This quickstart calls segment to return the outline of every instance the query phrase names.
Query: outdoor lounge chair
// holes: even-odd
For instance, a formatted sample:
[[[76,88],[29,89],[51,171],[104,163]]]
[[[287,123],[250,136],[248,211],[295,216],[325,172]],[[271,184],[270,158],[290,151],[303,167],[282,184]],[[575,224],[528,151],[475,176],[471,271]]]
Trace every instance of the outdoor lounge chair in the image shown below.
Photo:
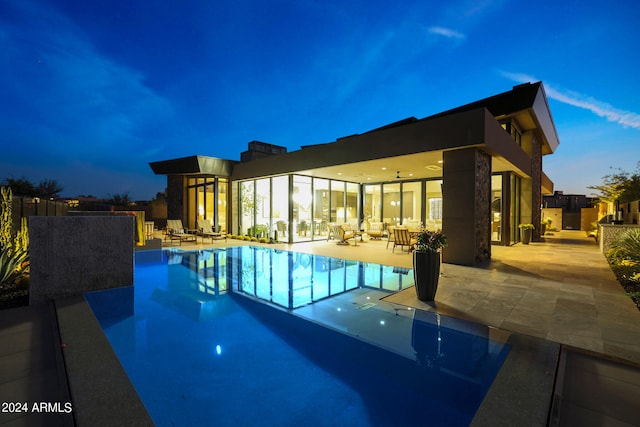
[[[343,227],[342,225],[335,225],[333,226],[334,234],[335,238],[338,240],[337,244],[340,245],[349,245],[348,240],[354,238],[356,234],[352,231],[346,231]]]
[[[188,233],[186,229],[182,226],[182,221],[178,219],[179,220],[167,220],[167,233],[164,239],[178,240],[180,244],[184,241],[193,241],[195,242],[197,238],[195,233]]]
[[[204,238],[211,238],[212,242],[216,239],[227,239],[226,233],[217,232],[213,230],[210,222],[206,219],[201,219],[197,221],[199,233],[204,241]]]
[[[394,232],[395,235],[394,244],[392,251],[393,252],[396,246],[401,246],[402,251],[404,246],[408,246],[408,252],[412,251],[414,246],[417,242],[417,239],[411,237],[409,230],[405,228],[396,228]]]

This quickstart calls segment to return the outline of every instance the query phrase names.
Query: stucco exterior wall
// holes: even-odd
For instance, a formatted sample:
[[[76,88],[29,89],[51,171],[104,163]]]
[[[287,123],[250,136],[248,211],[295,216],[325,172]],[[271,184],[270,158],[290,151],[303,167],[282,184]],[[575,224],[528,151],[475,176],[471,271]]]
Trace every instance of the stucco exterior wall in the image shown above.
[[[169,175],[167,178],[167,219],[183,219],[185,209],[184,205],[185,179],[184,175]]]
[[[68,217],[29,217],[30,263],[30,304],[63,297],[80,295],[84,292],[133,285],[134,251],[134,217],[126,216],[72,216]]]
[[[562,231],[562,208],[543,208],[542,211],[541,219],[551,218],[552,222],[551,227]]]

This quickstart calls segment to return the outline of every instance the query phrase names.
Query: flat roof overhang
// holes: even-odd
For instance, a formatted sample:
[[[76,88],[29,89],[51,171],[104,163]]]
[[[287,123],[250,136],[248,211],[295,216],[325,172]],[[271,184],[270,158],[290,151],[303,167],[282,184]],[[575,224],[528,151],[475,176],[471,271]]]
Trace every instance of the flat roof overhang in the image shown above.
[[[485,108],[478,108],[473,110],[411,122],[401,126],[389,127],[359,135],[350,136],[331,143],[311,146],[295,151],[280,155],[238,164],[233,169],[232,180],[240,180],[294,173],[322,178],[362,183],[394,181],[398,175],[403,179],[437,178],[442,176],[442,160],[444,151],[476,147],[483,149],[492,155],[492,172],[512,171],[522,176],[530,176],[531,163],[528,156]]]
[[[514,112],[495,117],[498,121],[508,117],[513,117],[524,130],[537,130],[536,134],[540,141],[543,155],[552,154],[556,150],[559,145],[559,140],[553,119],[551,115],[544,89],[541,84],[532,104],[527,108]]]
[[[239,162],[213,157],[197,155],[162,161],[148,163],[156,175],[194,175],[221,176],[230,177],[234,166]]]

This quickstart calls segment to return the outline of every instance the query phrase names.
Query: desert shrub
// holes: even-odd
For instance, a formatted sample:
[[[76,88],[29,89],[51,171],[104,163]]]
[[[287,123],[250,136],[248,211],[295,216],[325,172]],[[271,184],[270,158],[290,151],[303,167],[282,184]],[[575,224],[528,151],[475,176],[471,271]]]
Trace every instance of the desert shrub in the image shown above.
[[[25,274],[25,267],[28,263],[28,238],[27,219],[22,217],[20,228],[17,232],[13,233],[13,223],[11,215],[12,209],[12,191],[10,187],[0,187],[0,284],[10,283]]]
[[[610,249],[607,253],[607,257],[611,260],[617,263],[620,263],[624,261],[630,261],[634,263],[640,263],[640,228],[634,228],[620,234],[611,243]]]

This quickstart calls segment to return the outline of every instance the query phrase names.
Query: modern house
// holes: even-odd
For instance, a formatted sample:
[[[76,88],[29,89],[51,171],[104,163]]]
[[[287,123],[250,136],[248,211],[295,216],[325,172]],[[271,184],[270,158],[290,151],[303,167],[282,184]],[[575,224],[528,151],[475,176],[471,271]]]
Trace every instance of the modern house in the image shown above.
[[[289,243],[327,239],[331,223],[351,223],[366,229],[370,223],[423,225],[430,229],[441,228],[448,237],[449,245],[442,254],[444,262],[475,266],[491,257],[491,244],[509,245],[519,241],[519,223],[540,224],[542,195],[553,193],[553,184],[542,170],[542,157],[555,151],[559,142],[542,82],[515,86],[512,90],[422,119],[412,117],[363,133],[340,138],[331,143],[303,146],[299,151],[287,152],[285,148],[255,141],[251,142],[241,162],[205,156],[195,156],[149,163],[154,173],[167,175],[168,218],[183,220],[185,225],[194,229],[197,219],[209,219],[214,226],[235,234],[262,235]],[[540,237],[536,228],[533,238]]]

